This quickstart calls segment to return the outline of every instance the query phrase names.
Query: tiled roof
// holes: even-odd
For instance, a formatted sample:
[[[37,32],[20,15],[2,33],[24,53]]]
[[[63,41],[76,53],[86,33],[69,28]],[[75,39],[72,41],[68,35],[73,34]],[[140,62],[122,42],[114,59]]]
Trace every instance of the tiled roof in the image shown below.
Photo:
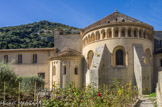
[[[81,53],[73,49],[69,48],[67,49],[57,53],[53,56],[51,58],[60,57],[64,57],[67,56],[65,57],[70,56],[82,56]]]
[[[83,29],[83,31],[84,31],[91,28],[102,25],[110,23],[111,25],[111,23],[122,22],[129,22],[140,23],[147,24],[143,22],[142,22],[131,17],[125,15],[116,11],[116,12],[113,13],[98,21],[94,23]]]

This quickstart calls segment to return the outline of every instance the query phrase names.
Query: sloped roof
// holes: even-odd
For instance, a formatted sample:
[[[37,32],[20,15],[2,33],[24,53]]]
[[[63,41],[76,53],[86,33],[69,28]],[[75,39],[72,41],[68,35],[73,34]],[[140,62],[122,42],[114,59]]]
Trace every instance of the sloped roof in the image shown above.
[[[82,56],[81,53],[73,49],[69,48],[67,49],[62,51],[55,54],[54,56],[50,57],[51,58],[61,57],[74,56]]]
[[[84,28],[84,31],[93,27],[95,27],[101,25],[108,24],[109,23],[124,22],[129,22],[140,23],[147,24],[145,23],[133,18],[123,14],[116,11],[115,12],[111,14],[96,22],[92,24],[87,27]]]

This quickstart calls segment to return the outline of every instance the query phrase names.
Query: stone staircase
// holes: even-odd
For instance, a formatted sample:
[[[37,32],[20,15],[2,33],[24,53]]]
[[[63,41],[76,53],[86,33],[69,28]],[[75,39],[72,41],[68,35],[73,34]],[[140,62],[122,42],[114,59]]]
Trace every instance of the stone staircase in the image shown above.
[[[140,98],[140,99],[139,103],[134,107],[154,107],[154,104],[153,103],[149,98],[145,97],[144,98]]]

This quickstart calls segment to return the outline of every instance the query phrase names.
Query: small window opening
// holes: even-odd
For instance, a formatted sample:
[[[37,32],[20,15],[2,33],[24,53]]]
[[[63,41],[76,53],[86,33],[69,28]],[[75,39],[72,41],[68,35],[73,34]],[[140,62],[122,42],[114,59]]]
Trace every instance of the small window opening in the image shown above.
[[[76,66],[74,69],[74,74],[77,75],[78,75],[78,68]]]
[[[64,66],[64,69],[63,74],[66,75],[66,66]]]

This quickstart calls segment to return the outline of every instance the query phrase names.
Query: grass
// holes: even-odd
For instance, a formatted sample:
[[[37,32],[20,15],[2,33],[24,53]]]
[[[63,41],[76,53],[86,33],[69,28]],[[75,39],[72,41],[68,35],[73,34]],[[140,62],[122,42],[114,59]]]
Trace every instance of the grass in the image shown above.
[[[156,92],[152,92],[154,93],[149,94],[147,97],[156,97]]]
[[[156,93],[157,92],[154,92],[150,94],[145,97],[149,97],[150,101],[151,99],[154,105],[154,107],[158,107],[157,106]]]

